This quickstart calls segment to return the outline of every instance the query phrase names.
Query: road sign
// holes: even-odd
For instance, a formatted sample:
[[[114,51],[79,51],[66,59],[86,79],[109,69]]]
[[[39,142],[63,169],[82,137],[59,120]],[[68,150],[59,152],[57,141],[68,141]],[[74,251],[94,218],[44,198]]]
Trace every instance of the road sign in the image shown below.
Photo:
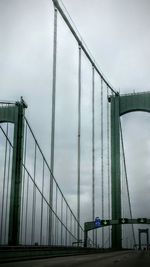
[[[95,220],[95,227],[97,228],[101,226],[101,221],[99,217],[96,217]]]
[[[137,219],[138,223],[145,223],[143,224],[147,223],[147,218],[139,218]]]
[[[120,218],[119,221],[120,224],[127,224],[128,222],[128,218]]]
[[[102,220],[101,223],[101,225],[106,226],[110,224],[110,220]]]

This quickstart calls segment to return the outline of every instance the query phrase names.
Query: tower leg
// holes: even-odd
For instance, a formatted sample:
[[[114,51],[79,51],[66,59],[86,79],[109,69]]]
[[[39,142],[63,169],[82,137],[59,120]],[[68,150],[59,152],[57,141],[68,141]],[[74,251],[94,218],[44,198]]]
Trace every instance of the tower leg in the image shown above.
[[[119,96],[115,96],[111,98],[111,174],[112,202],[112,220],[115,220],[121,218],[121,192],[120,171],[120,128],[119,130],[120,125],[119,104]],[[122,238],[121,225],[113,225],[112,228],[112,248],[117,250],[122,248]]]
[[[10,204],[9,225],[9,229],[8,244],[11,245],[18,245],[19,243],[20,220],[21,202],[21,197],[22,177],[22,167],[23,149],[24,129],[24,108],[26,107],[23,101],[21,102],[16,103],[15,110],[14,132],[13,154],[12,167],[11,187],[10,198]]]

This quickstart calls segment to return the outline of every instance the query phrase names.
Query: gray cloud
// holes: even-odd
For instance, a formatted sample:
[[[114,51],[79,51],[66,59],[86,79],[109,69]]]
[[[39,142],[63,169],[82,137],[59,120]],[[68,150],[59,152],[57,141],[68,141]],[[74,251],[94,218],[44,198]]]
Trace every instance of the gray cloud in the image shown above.
[[[43,1],[3,0],[0,3],[0,77],[1,99],[16,100],[22,95],[28,103],[27,116],[48,160],[49,160],[51,111],[52,58],[53,30],[53,7],[51,2],[47,0]],[[63,0],[66,7],[99,65],[114,87],[122,93],[150,90],[150,77],[149,72],[150,66],[149,59],[150,35],[149,31],[150,25],[150,20],[149,16],[150,4],[149,0],[132,0],[128,1],[118,0],[96,0],[92,1],[88,0]],[[56,117],[56,133],[55,170],[56,178],[62,187],[75,211],[76,209],[76,199],[75,195],[77,178],[77,108],[78,86],[77,74],[78,58],[78,46],[59,16],[58,27],[58,57]],[[148,207],[149,179],[149,160],[150,156],[149,125],[149,115],[142,114],[138,115],[133,114],[124,117],[122,120],[124,132],[126,155],[131,196],[136,216],[147,216]],[[81,208],[82,214],[82,220],[91,216],[85,208],[84,204],[91,209],[91,67],[85,58],[82,64],[82,126],[82,159],[81,164],[82,204]],[[100,80],[96,77],[96,101],[98,106],[96,110],[96,153],[97,209],[97,215],[101,216],[100,189],[101,184],[100,177],[100,96]],[[107,174],[105,170],[105,179],[107,179]],[[145,211],[141,211],[143,206]]]

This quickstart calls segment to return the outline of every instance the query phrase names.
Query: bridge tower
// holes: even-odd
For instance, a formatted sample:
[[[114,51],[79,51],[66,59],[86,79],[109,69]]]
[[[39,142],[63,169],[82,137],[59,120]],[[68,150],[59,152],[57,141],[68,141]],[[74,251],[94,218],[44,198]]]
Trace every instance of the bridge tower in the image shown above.
[[[24,131],[24,111],[27,106],[21,97],[21,101],[13,104],[4,105],[0,107],[0,122],[2,123],[6,122],[7,123],[13,123],[14,125],[13,149],[12,167],[11,180],[10,203],[9,224],[8,244],[11,245],[18,245],[19,243],[20,218],[21,202],[21,197],[22,175],[22,161],[23,153]]]
[[[147,251],[149,248],[149,229],[138,229],[139,231],[139,249],[140,251],[142,247],[141,244],[141,234],[144,233],[146,234],[147,244]]]
[[[150,92],[145,92],[143,93],[137,93],[125,95],[113,95],[109,98],[109,102],[111,102],[111,177],[112,199],[112,220],[115,220],[121,218],[121,190],[120,167],[120,116],[121,116],[127,113],[132,112],[139,111],[150,112]],[[112,228],[112,248],[115,249],[121,249],[122,245],[122,238],[121,225],[113,225]]]

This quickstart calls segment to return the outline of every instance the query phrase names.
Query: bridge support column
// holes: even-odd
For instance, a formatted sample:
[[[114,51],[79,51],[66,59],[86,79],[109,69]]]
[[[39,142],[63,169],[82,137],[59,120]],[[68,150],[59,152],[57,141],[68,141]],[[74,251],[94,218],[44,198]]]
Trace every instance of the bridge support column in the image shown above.
[[[141,232],[139,228],[139,250],[141,250]]]
[[[143,249],[142,248],[141,241],[141,234],[144,233],[146,234],[147,244],[147,251],[149,248],[149,229],[138,229],[139,231],[139,250]]]
[[[88,231],[86,230],[84,230],[84,247],[87,247],[88,233]]]
[[[117,96],[111,97],[111,180],[112,186],[111,184],[112,192],[112,220],[115,220],[121,218],[121,192],[120,171],[120,128],[119,130],[120,124],[119,101],[119,95]],[[122,247],[122,240],[121,225],[113,225],[112,228],[112,248],[115,249],[121,249]]]
[[[11,245],[18,245],[19,243],[20,221],[21,201],[21,197],[22,175],[22,163],[23,153],[24,131],[24,110],[27,106],[25,105],[23,101],[16,103],[14,107],[15,114],[14,125],[14,135],[13,150],[12,171],[11,182],[10,203],[9,224],[9,229],[8,244]]]
[[[15,104],[8,105],[0,107],[0,122],[14,123],[14,135],[13,148],[12,169],[11,179],[10,200],[9,225],[8,242],[9,245],[18,245],[19,243],[20,220],[21,201],[21,197],[22,175],[22,165],[23,149],[24,127],[24,109],[27,107],[22,98],[20,103],[19,101]]]
[[[8,244],[11,245],[18,245],[19,243],[20,222],[21,200],[22,175],[22,163],[23,153],[24,131],[24,110],[27,106],[25,105],[23,101],[16,103],[16,105],[12,108],[14,111],[14,134],[13,151],[12,170],[11,185],[10,200],[10,204],[9,225],[9,229]]]
[[[10,198],[10,206],[9,219],[8,240],[8,244],[11,245],[18,245],[19,243],[20,220],[21,200],[22,175],[22,159],[23,155],[24,123],[24,109],[28,107],[27,106],[23,100],[21,97],[21,101],[13,104],[9,104],[9,106],[6,102],[6,105],[0,107],[0,123],[13,123],[14,125],[14,133],[13,148],[12,169],[11,179]]]
[[[113,95],[109,98],[109,102],[111,102],[111,165],[112,199],[112,220],[115,219],[115,220],[120,218],[121,216],[121,193],[120,170],[120,137],[119,126],[120,122],[119,121],[119,117],[130,112],[138,111],[142,111],[149,112],[150,114],[150,95],[149,91],[144,93],[140,93],[124,95]],[[112,248],[116,249],[120,249],[121,247],[121,237],[122,239],[121,232],[121,225],[119,226],[115,226],[115,224],[112,228]]]

